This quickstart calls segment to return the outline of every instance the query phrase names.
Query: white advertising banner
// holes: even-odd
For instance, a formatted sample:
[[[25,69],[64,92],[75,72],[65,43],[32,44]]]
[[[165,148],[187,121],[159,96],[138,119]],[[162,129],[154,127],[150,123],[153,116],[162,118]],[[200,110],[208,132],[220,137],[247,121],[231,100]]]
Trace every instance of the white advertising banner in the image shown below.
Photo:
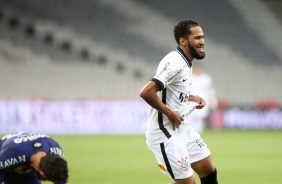
[[[37,132],[49,134],[145,134],[146,124],[150,109],[149,105],[142,100],[130,101],[105,100],[91,101],[53,101],[43,100],[39,101],[33,100],[20,101],[16,100],[0,100],[0,134],[7,134],[20,131],[31,132]],[[282,110],[277,108],[265,110],[253,109],[246,109],[233,107],[213,113],[211,124],[214,129],[220,128],[235,129],[282,129]]]
[[[144,134],[145,132],[146,121],[149,113],[149,107],[145,102],[139,101],[31,101],[33,100],[25,101],[14,101],[5,100],[0,102],[0,134],[5,134],[18,131],[37,132],[49,134]]]

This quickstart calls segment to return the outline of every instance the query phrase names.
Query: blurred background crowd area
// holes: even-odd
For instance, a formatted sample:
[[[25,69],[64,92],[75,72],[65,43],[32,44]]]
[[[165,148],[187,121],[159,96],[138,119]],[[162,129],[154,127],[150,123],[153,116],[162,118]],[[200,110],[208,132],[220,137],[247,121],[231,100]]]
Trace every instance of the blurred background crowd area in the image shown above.
[[[34,0],[0,0],[0,99],[21,99],[42,98],[56,100],[69,99],[73,100],[98,99],[139,100],[139,91],[153,76],[160,60],[169,52],[176,49],[176,45],[173,35],[173,26],[182,19],[192,19],[198,21],[203,29],[205,36],[206,58],[200,61],[205,71],[212,77],[217,96],[221,105],[252,107],[281,106],[282,90],[282,0],[221,0],[209,1],[201,0],[193,1],[181,0],[177,1],[161,0],[148,1],[144,0],[46,0],[42,1]]]

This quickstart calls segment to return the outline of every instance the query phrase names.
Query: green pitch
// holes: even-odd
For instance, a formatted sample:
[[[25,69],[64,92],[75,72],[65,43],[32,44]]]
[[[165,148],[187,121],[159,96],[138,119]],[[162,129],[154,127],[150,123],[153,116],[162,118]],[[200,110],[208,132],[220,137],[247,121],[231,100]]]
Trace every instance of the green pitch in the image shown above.
[[[70,172],[69,184],[91,184],[95,183],[102,184],[163,184],[172,183],[173,181],[163,174],[158,168],[153,155],[147,148],[145,143],[145,139],[143,135],[117,136],[110,135],[96,136],[50,136],[57,140],[63,148],[65,153],[65,157],[68,161]],[[221,131],[217,132],[207,131],[202,135],[212,152],[213,160],[217,167],[219,183],[224,184],[263,184],[267,183],[276,184],[280,184],[282,179],[282,131]],[[43,184],[49,184],[48,181]]]

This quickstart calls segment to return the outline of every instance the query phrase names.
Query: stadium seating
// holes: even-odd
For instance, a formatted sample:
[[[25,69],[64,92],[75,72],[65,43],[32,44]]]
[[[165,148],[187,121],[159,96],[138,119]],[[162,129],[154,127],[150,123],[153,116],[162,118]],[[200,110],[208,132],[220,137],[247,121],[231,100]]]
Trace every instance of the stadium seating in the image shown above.
[[[0,3],[0,42],[4,41],[8,46],[0,45],[0,59],[6,61],[2,68],[10,68],[10,63],[15,60],[14,51],[28,63],[32,63],[36,66],[40,60],[48,67],[37,67],[37,71],[46,72],[45,81],[49,78],[48,84],[37,79],[30,88],[37,87],[36,91],[3,86],[7,92],[0,91],[0,96],[21,96],[26,98],[36,95],[41,95],[51,98],[138,98],[138,93],[141,87],[153,76],[155,68],[162,57],[176,47],[172,34],[173,25],[180,19],[189,18],[197,20],[202,26],[205,32],[207,56],[203,61],[205,70],[213,77],[218,96],[232,104],[245,105],[253,104],[260,99],[274,98],[282,100],[281,87],[278,80],[282,78],[282,56],[274,47],[281,48],[281,38],[278,33],[282,33],[282,28],[273,21],[262,21],[262,27],[259,34],[254,28],[258,26],[256,21],[252,22],[249,17],[255,15],[257,19],[263,20],[266,14],[268,19],[272,18],[264,8],[265,4],[254,2],[248,11],[237,5],[235,0],[205,1],[167,1],[157,0],[153,1],[131,0],[114,1],[106,0],[93,1],[89,0],[77,0],[44,1],[28,0],[24,1],[4,0]],[[9,78],[11,83],[16,83],[20,87],[24,86],[21,81],[31,78],[30,74],[22,75],[22,80],[12,77],[12,68],[11,73],[5,72],[0,77]],[[266,32],[272,22],[274,25],[277,36],[271,40]],[[23,65],[24,62],[17,62],[22,68],[28,68],[27,64]],[[261,10],[260,14],[256,13],[257,9]],[[29,73],[23,69],[23,73]]]

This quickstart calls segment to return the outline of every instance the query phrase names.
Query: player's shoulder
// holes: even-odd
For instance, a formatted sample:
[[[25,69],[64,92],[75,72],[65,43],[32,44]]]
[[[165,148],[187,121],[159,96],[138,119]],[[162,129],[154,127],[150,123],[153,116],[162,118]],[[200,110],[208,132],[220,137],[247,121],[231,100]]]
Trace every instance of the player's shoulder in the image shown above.
[[[165,56],[168,58],[170,58],[176,60],[183,60],[183,59],[180,54],[176,51],[172,51],[170,52]]]

